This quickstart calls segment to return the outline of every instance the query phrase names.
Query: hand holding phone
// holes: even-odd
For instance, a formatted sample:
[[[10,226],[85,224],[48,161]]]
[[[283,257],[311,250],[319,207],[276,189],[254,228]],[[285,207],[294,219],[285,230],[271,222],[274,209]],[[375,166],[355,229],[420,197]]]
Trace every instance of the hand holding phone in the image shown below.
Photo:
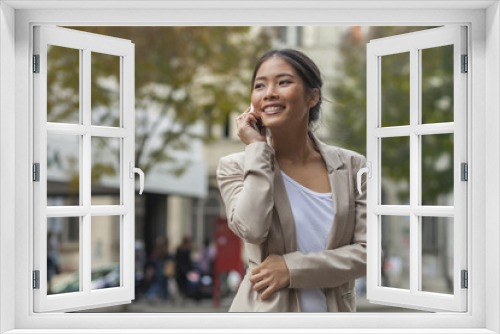
[[[251,122],[252,127],[260,134],[263,125],[261,119],[257,119],[257,123]],[[250,112],[253,112],[254,110],[254,108],[252,104],[251,104],[250,108]]]

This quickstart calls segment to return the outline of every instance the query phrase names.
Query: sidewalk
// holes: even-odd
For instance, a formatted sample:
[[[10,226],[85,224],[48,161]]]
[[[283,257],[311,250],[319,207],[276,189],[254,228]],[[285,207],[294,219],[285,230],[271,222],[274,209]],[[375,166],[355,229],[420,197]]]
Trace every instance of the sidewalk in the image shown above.
[[[203,299],[198,302],[188,299],[181,301],[167,301],[157,300],[153,301],[142,299],[128,304],[95,309],[81,312],[88,313],[95,313],[93,312],[102,313],[121,313],[125,312],[132,313],[227,313],[233,298],[229,298],[221,299],[219,307],[214,307],[213,299]]]
[[[204,299],[198,302],[188,299],[181,301],[150,301],[143,299],[128,304],[90,310],[81,312],[116,313],[121,313],[125,312],[132,313],[227,313],[233,298],[229,297],[221,300],[219,307],[214,307],[212,299]],[[418,313],[423,311],[373,304],[364,298],[357,298],[357,313],[373,312],[375,313],[388,312],[409,312]]]

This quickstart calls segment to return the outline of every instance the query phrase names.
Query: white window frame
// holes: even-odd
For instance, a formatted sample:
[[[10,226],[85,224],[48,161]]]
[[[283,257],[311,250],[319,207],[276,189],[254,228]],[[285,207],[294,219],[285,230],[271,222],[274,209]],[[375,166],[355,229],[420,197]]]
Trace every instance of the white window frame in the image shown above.
[[[34,162],[40,164],[40,181],[33,185],[34,197],[34,270],[39,270],[40,274],[39,289],[34,290],[34,308],[36,312],[83,310],[104,305],[113,305],[129,303],[134,299],[135,291],[134,260],[135,202],[133,165],[135,160],[134,57],[134,44],[127,40],[93,34],[62,28],[42,25],[34,27],[34,53],[39,55],[39,73],[33,75],[34,85]],[[76,50],[80,53],[80,108],[79,113],[81,121],[77,124],[57,123],[47,122],[47,53],[48,45],[55,45]],[[47,295],[47,221],[48,217],[79,217],[80,232],[79,245],[79,292]],[[70,135],[79,138],[79,176],[80,180],[79,205],[73,206],[47,206],[47,134],[59,134]],[[119,127],[97,126],[91,122],[91,52],[95,52],[114,56],[119,62],[120,84],[120,98],[119,117],[120,123]],[[91,242],[92,216],[108,217],[116,215],[119,219],[118,233],[120,248],[119,253],[120,285],[112,288],[91,290],[92,255]],[[91,149],[92,138],[111,138],[119,141],[119,180],[120,205],[91,205],[91,198]]]
[[[462,55],[468,54],[467,45],[466,30],[465,26],[451,25],[395,36],[372,40],[367,46],[367,163],[371,167],[370,176],[367,181],[367,244],[368,248],[367,269],[367,299],[376,303],[433,311],[447,311],[464,312],[467,308],[467,290],[462,288],[460,278],[461,270],[467,270],[467,249],[463,246],[467,244],[466,232],[467,196],[468,182],[461,181],[460,164],[467,163],[467,135],[466,126],[468,73],[461,73]],[[422,278],[421,218],[425,217],[453,217],[453,292],[449,294],[435,293],[422,290]],[[421,81],[422,74],[422,49],[453,45],[453,55],[448,61],[453,62],[453,122],[426,124],[422,123]],[[453,134],[453,156],[454,204],[449,206],[422,205],[420,198],[422,194],[422,136],[437,134]],[[401,289],[381,286],[382,253],[381,244],[382,216],[391,216],[408,217],[410,233],[409,251],[409,289]],[[382,107],[381,81],[384,74],[381,57],[400,53],[408,53],[410,91],[409,124],[398,126],[382,126]],[[405,205],[388,205],[381,202],[382,178],[381,166],[384,147],[383,138],[400,137],[408,138],[409,150],[409,203]]]
[[[82,1],[75,2],[21,1],[4,0],[0,5],[0,68],[2,72],[0,79],[0,182],[0,271],[0,331],[15,333],[42,333],[49,329],[51,333],[76,333],[78,329],[88,329],[87,333],[177,333],[179,328],[191,329],[182,333],[203,333],[209,328],[212,333],[233,333],[235,328],[253,328],[257,332],[278,333],[303,332],[339,333],[348,328],[350,333],[491,333],[500,332],[500,288],[497,283],[500,279],[500,231],[498,222],[500,218],[500,176],[498,172],[500,161],[499,109],[500,103],[500,15],[498,1],[370,1],[368,6],[367,1],[278,1],[196,2],[184,1],[144,2]],[[32,184],[30,180],[32,148],[32,106],[26,97],[32,95],[30,74],[32,30],[33,24],[86,25],[351,25],[427,25],[462,24],[469,26],[471,46],[470,80],[468,130],[471,135],[468,145],[471,155],[469,160],[470,198],[468,214],[470,242],[467,246],[469,255],[468,313],[406,314],[217,314],[213,315],[173,314],[34,314],[31,284],[32,256]],[[132,9],[102,10],[101,8],[125,5]],[[151,9],[136,10],[141,6]],[[57,6],[70,6],[63,10]],[[294,329],[283,330],[286,325]],[[139,323],[144,329],[137,329]]]

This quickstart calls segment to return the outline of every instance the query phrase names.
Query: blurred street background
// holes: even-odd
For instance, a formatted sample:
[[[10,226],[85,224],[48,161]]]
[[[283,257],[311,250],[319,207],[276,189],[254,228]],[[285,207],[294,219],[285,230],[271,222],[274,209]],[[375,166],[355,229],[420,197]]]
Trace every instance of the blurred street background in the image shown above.
[[[366,154],[366,45],[370,40],[430,28],[426,27],[408,27],[257,26],[253,27],[67,27],[73,29],[132,40],[135,44],[136,158],[135,165],[146,173],[144,195],[136,195],[135,220],[135,299],[131,304],[90,310],[85,312],[226,312],[246,268],[246,258],[240,242],[227,227],[225,210],[215,178],[217,163],[221,157],[245,149],[236,135],[234,119],[249,106],[251,76],[254,64],[267,49],[288,47],[302,50],[316,62],[322,71],[324,82],[322,116],[315,133],[325,142]],[[79,290],[80,221],[72,217],[57,217],[48,219],[48,294],[61,294]],[[48,76],[48,122],[78,122],[79,51],[52,45],[48,52],[48,66],[53,74]],[[452,223],[433,218],[423,223],[423,290],[432,292],[453,293]],[[48,147],[48,206],[79,205],[79,168],[78,141],[63,140],[56,134],[47,137]],[[92,217],[92,290],[120,286],[120,220],[112,217]],[[115,126],[120,122],[119,112],[120,60],[112,55],[92,54],[92,124]],[[382,221],[383,232],[381,278],[383,286],[409,289],[409,223],[405,217],[384,217]],[[92,205],[114,205],[120,202],[120,141],[112,139],[92,138]],[[384,186],[382,197],[389,203],[409,204],[409,145],[404,138],[392,138],[384,151],[382,171]],[[422,153],[429,170],[439,171],[425,176],[432,180],[423,186],[424,202],[436,205],[445,205],[453,186],[448,177],[447,161],[452,157],[453,139],[446,138],[428,144],[435,149]],[[406,122],[401,112],[409,100],[409,61],[404,55],[385,59],[382,65],[388,71],[382,84],[383,92],[392,103],[381,122],[400,124]],[[449,110],[453,95],[452,74],[445,64],[439,63],[439,54],[433,54],[427,66],[437,74],[425,79],[424,87],[439,87],[446,98],[433,102],[433,109]],[[367,301],[365,279],[356,282],[358,312],[405,312],[409,310],[372,304]]]

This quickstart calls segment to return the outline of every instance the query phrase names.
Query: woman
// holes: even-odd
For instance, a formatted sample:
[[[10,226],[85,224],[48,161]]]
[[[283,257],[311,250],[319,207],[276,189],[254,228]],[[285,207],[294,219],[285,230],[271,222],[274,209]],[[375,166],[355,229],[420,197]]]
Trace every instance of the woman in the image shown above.
[[[253,74],[251,101],[253,108],[249,108],[236,119],[239,139],[246,145],[245,151],[227,156],[220,160],[217,172],[218,183],[226,208],[229,228],[244,241],[249,261],[249,267],[230,308],[231,312],[282,312],[291,311],[314,312],[339,312],[355,311],[354,279],[366,275],[366,197],[357,192],[356,174],[365,164],[365,159],[360,154],[321,143],[309,130],[310,125],[319,118],[322,82],[320,72],[312,60],[299,51],[286,49],[269,51],[257,63]],[[260,132],[253,126],[260,120],[262,124]]]

